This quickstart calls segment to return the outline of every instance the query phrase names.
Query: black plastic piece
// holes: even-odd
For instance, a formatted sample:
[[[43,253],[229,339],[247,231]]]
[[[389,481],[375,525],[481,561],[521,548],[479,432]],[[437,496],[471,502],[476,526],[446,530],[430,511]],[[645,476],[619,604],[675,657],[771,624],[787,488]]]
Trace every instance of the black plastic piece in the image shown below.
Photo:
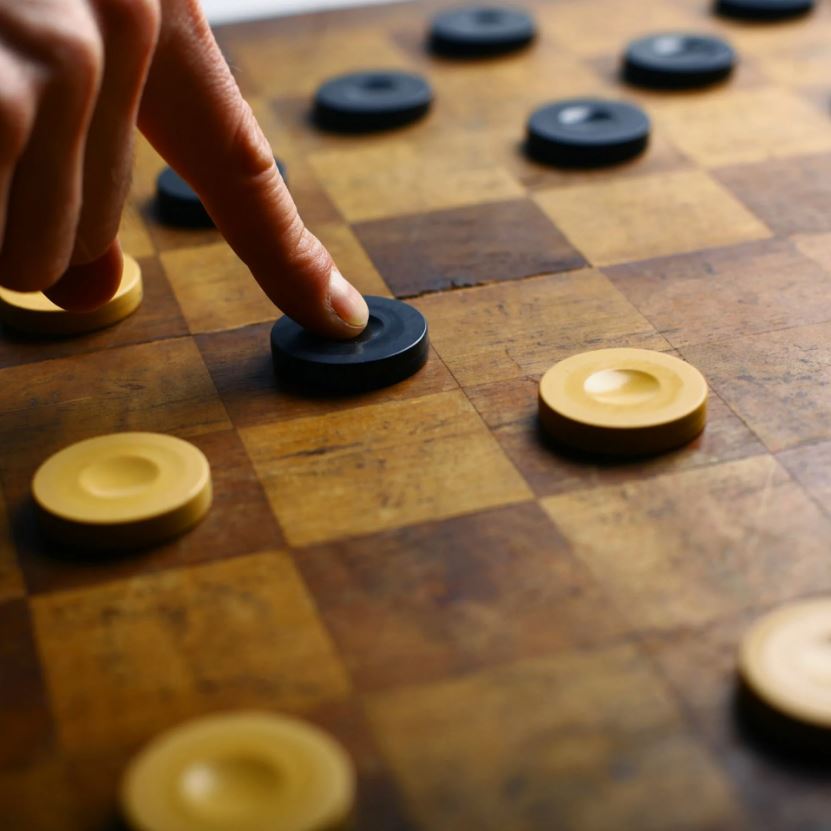
[[[532,17],[526,12],[516,8],[495,6],[473,6],[441,12],[432,20],[429,44],[434,53],[451,57],[485,57],[513,52],[525,47],[533,41],[536,35],[536,26]]]
[[[731,17],[752,20],[764,21],[769,20],[779,20],[803,15],[812,11],[815,5],[815,0],[716,0],[716,11],[720,14]]]
[[[639,155],[647,147],[651,130],[650,118],[638,107],[628,103],[589,98],[566,100],[544,106],[533,113],[528,121],[526,151],[533,158],[543,163],[565,167],[597,167],[615,164]]]
[[[186,181],[169,166],[162,170],[157,179],[156,196],[156,212],[160,221],[167,225],[182,228],[211,228],[214,224],[197,195]],[[286,169],[280,160],[274,159],[284,180],[286,179]]]
[[[276,322],[271,331],[271,346],[275,370],[280,378],[298,389],[319,393],[344,394],[359,393],[392,385],[414,374],[426,363],[429,349],[428,327],[425,317],[417,310],[402,301],[368,295],[366,299],[370,313],[369,322],[363,333],[356,338],[344,341],[326,339],[310,333],[288,317],[284,317]]]
[[[336,132],[369,132],[399,127],[417,120],[427,113],[433,100],[432,89],[425,79],[416,74],[392,70],[380,70],[351,73],[325,81],[317,91],[314,103],[313,118],[319,127]]]
[[[736,64],[737,56],[732,46],[721,38],[708,35],[677,33],[664,33],[641,38],[630,44],[624,57],[624,77],[629,83],[652,88],[677,89],[707,86],[724,80],[731,74]]]

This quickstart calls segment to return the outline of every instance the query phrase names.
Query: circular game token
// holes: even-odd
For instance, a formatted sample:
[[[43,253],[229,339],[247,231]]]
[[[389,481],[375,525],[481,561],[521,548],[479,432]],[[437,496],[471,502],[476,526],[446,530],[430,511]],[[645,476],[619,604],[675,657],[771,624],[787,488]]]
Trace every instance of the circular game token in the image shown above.
[[[346,74],[329,80],[322,84],[316,94],[313,113],[316,123],[322,128],[339,132],[364,132],[387,129],[405,125],[422,117],[428,110],[432,101],[432,90],[425,79],[415,74],[392,70],[379,70]]]
[[[108,327],[124,319],[134,312],[142,302],[143,288],[140,268],[135,259],[124,253],[122,278],[115,295],[101,307],[92,311],[80,312],[65,310],[55,304],[42,292],[22,293],[0,288],[0,322],[16,330],[32,334],[53,335],[71,335],[85,333]]]
[[[558,363],[545,373],[539,386],[539,413],[541,425],[551,437],[562,444],[594,455],[636,456],[661,452],[685,444],[702,432],[706,419],[707,383],[699,371],[679,358],[655,351],[629,348],[612,348],[577,354]]]
[[[430,47],[435,53],[456,57],[480,57],[508,53],[525,47],[534,39],[536,32],[534,20],[528,13],[515,8],[492,6],[472,6],[439,13],[433,20],[430,33]]]
[[[639,107],[628,103],[588,98],[580,98],[562,101],[544,106],[531,115],[527,128],[527,151],[535,160],[559,166],[582,167],[601,166],[620,162],[640,154],[647,147],[651,127],[649,118]]]
[[[716,11],[726,16],[754,20],[775,20],[798,16],[806,14],[812,10],[815,4],[814,0],[716,0]]]
[[[156,196],[156,208],[159,219],[167,225],[183,228],[212,228],[214,223],[198,196],[184,179],[170,167],[166,167],[160,173],[157,179]],[[284,180],[286,180],[286,169],[282,162],[275,158],[275,162]]]
[[[764,616],[751,627],[743,639],[739,656],[739,670],[746,684],[765,703],[789,717],[816,727],[831,728],[831,597],[822,597],[788,604]]]
[[[705,86],[726,79],[734,69],[737,54],[728,43],[720,38],[708,35],[676,33],[666,33],[641,38],[631,43],[627,50],[624,61],[624,77],[631,83],[652,88],[688,88]]]
[[[190,443],[175,437],[155,433],[125,432],[90,438],[67,447],[47,459],[37,471],[33,480],[32,491],[45,532],[58,542],[100,549],[131,548],[154,544],[177,535],[197,523],[208,512],[212,497],[210,468],[204,454]]]
[[[320,729],[298,719],[264,713],[244,712],[212,716],[188,722],[157,737],[135,757],[124,775],[121,792],[122,811],[135,831],[334,831],[347,825],[355,798],[355,775],[352,761],[339,744]]]
[[[429,349],[428,328],[426,320],[418,310],[401,301],[380,297],[365,297],[369,310],[369,321],[363,333],[354,339],[344,341],[324,339],[307,331],[286,316],[278,320],[271,332],[272,355],[277,373],[299,387],[326,393],[358,393],[394,384],[414,374],[426,363]]]

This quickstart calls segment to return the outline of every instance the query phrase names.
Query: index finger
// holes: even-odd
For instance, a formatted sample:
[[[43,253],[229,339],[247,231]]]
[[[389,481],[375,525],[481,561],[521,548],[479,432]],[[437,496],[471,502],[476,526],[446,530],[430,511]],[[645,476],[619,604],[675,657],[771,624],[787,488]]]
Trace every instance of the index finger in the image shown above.
[[[369,313],[363,298],[340,274],[326,249],[305,226],[275,164],[273,152],[227,66],[197,0],[164,0],[161,33],[139,112],[139,126],[158,151],[194,188],[222,234],[249,268],[267,295],[287,314],[306,327],[330,337],[353,337],[365,328]]]

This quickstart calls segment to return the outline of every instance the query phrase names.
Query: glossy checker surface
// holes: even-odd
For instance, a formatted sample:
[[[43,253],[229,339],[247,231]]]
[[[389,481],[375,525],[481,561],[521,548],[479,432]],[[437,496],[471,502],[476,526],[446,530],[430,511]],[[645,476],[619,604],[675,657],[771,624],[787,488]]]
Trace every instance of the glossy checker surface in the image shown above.
[[[328,340],[312,334],[287,317],[283,317],[274,325],[271,335],[272,354],[277,372],[288,380],[305,387],[315,388],[321,391],[356,391],[373,389],[393,384],[417,372],[427,360],[429,346],[427,321],[417,309],[401,301],[388,298],[370,296],[366,298],[370,314],[366,329],[357,337],[350,340]]]
[[[361,132],[398,127],[418,119],[426,113],[432,101],[433,94],[429,83],[420,75],[393,70],[379,70],[356,72],[330,79],[320,86],[315,97],[314,115],[318,124],[325,129]]]
[[[711,84],[727,78],[733,70],[737,57],[731,45],[721,38],[703,34],[677,32],[652,35],[641,38],[631,43],[626,52],[624,63],[624,75],[630,83],[660,88],[687,88]]]
[[[707,396],[707,384],[700,372],[690,365],[674,356],[642,349],[616,348],[582,353],[563,360],[546,372],[540,383],[539,398],[541,419],[556,433],[560,421],[579,433],[582,426],[594,431],[600,436],[606,434],[598,450],[612,452],[626,449],[626,431],[646,432],[678,427],[672,444],[680,444],[693,438],[703,428]],[[583,449],[592,450],[592,439],[587,436]],[[566,443],[575,439],[569,434]]]
[[[122,783],[123,812],[137,831],[335,831],[344,828],[354,802],[355,776],[352,763],[345,751],[323,731],[297,719],[265,713],[246,712],[208,717],[182,725],[154,739],[132,762]]]
[[[434,51],[450,56],[470,57],[500,54],[522,48],[532,41],[536,33],[535,21],[529,14],[517,8],[483,5],[449,10],[441,13],[434,18],[431,25],[430,44]]]
[[[649,118],[641,108],[632,103],[592,98],[575,98],[548,104],[532,112],[527,125],[527,149],[530,155],[539,161],[566,166],[601,166],[623,161],[639,154],[647,147],[651,127]]]
[[[175,516],[182,528],[193,524],[203,515],[210,503],[211,478],[209,465],[203,453],[189,443],[172,436],[149,433],[119,433],[95,437],[74,444],[48,458],[36,472],[32,486],[33,495],[38,506],[50,517],[106,534],[111,527],[134,525]]]
[[[22,293],[0,288],[0,322],[19,330],[35,334],[51,334],[60,335],[79,334],[113,325],[133,313],[141,303],[143,294],[141,271],[136,259],[124,253],[122,279],[114,296],[100,308],[89,312],[77,312],[64,310],[55,304],[42,292]]]
[[[723,15],[752,20],[777,20],[800,16],[811,11],[815,5],[815,0],[717,0],[717,8]]]
[[[758,696],[768,704],[790,717],[819,727],[831,729],[831,597],[822,597],[782,606],[759,620],[748,631],[743,640],[740,653],[740,670],[745,681]]]

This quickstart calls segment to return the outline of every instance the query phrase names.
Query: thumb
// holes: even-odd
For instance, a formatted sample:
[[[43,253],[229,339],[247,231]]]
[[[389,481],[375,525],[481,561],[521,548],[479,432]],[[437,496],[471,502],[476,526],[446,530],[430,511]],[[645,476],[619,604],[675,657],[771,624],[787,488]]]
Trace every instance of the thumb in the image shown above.
[[[139,127],[164,158],[191,184],[224,237],[247,266],[270,299],[299,324],[329,338],[349,338],[361,333],[368,320],[367,305],[357,290],[343,278],[323,244],[306,228],[276,166],[272,150],[230,72],[196,0],[163,0],[162,31],[145,89],[139,116]]]

